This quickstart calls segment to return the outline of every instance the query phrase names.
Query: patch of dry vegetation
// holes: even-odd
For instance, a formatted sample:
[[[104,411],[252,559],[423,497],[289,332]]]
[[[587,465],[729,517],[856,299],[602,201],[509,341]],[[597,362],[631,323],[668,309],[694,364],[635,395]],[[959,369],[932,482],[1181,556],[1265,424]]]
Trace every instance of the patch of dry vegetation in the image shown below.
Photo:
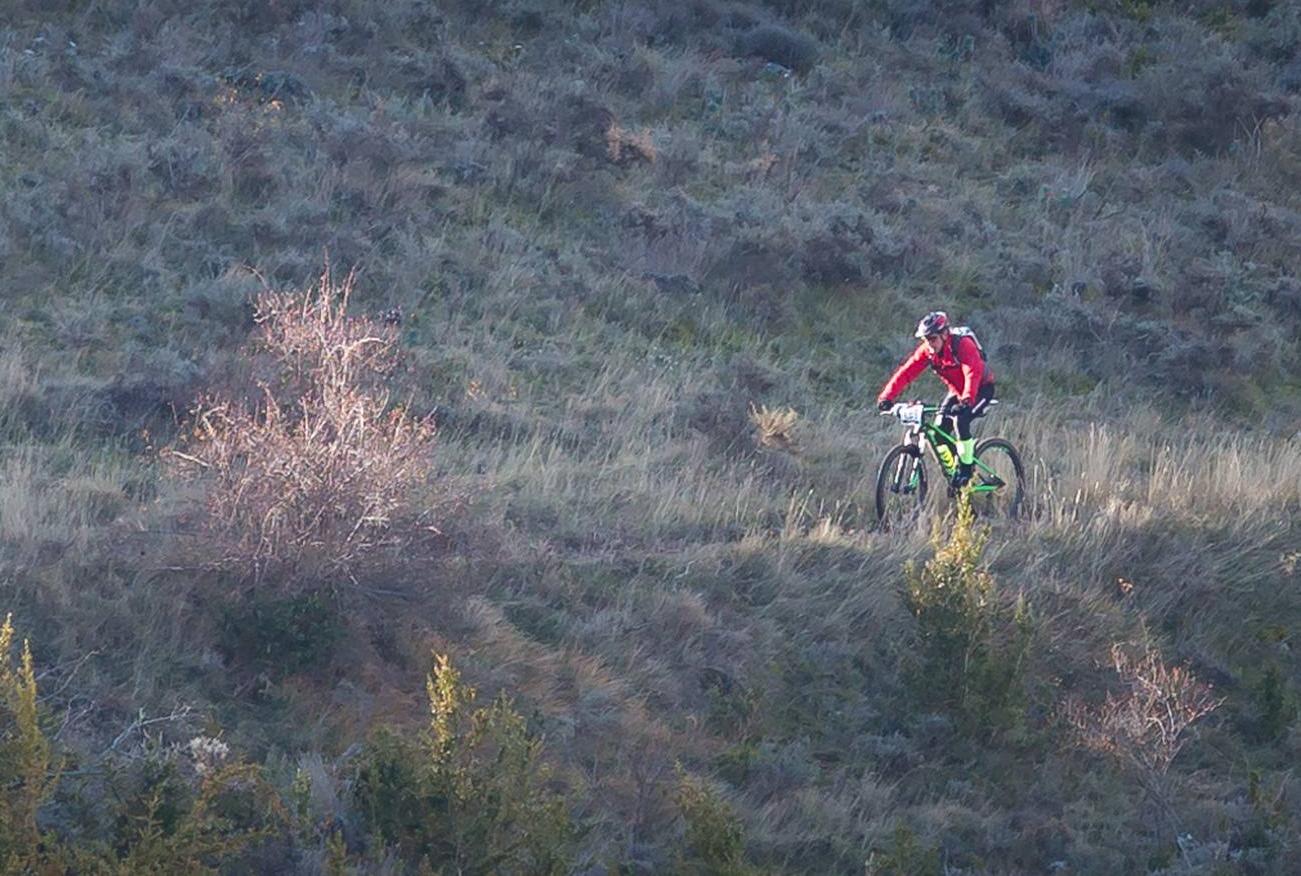
[[[258,582],[271,574],[280,582],[325,580],[337,575],[352,576],[382,550],[415,550],[422,533],[438,530],[430,481],[435,427],[431,417],[413,416],[393,401],[381,382],[397,369],[396,328],[347,313],[354,282],[352,275],[337,283],[327,270],[315,286],[299,294],[263,293],[255,303],[255,320],[260,328],[249,352],[269,359],[267,374],[254,374],[254,384],[241,394],[202,397],[190,415],[177,444],[163,453],[181,477],[199,481],[205,514],[196,525],[207,545],[191,549],[210,555],[212,563]],[[438,497],[444,509],[451,507],[452,496]]]
[[[1109,694],[1097,709],[1091,709],[1077,702],[1068,705],[1067,720],[1075,728],[1086,747],[1124,761],[1140,772],[1148,782],[1166,774],[1175,758],[1188,740],[1187,732],[1192,725],[1214,712],[1224,699],[1215,697],[1210,686],[1200,682],[1185,667],[1164,665],[1159,653],[1150,648],[1137,658],[1131,657],[1121,645],[1112,645],[1111,661],[1124,689],[1120,695]]]

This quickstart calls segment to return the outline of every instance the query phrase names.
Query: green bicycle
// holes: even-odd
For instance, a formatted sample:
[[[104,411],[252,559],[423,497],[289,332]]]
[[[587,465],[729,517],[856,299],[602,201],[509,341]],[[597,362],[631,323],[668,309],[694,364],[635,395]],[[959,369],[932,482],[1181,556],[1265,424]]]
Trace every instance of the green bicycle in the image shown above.
[[[875,496],[878,521],[882,529],[916,519],[927,501],[928,479],[925,449],[929,449],[946,481],[951,480],[956,468],[956,439],[934,423],[941,407],[916,402],[911,404],[898,404],[882,414],[896,417],[906,428],[903,439],[887,453],[878,471]],[[1003,516],[1015,518],[1020,514],[1025,494],[1025,474],[1020,455],[1012,443],[1002,438],[987,438],[976,443],[973,477],[967,486],[973,509],[982,516]]]

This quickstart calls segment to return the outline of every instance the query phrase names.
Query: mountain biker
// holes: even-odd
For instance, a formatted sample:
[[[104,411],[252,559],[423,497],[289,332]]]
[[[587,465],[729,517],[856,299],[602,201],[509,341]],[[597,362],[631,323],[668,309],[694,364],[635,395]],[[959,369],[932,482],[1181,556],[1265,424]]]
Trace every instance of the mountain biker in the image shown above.
[[[961,487],[970,480],[974,461],[974,440],[971,435],[971,421],[984,413],[995,392],[994,376],[975,337],[968,332],[954,333],[946,312],[934,311],[925,315],[918,324],[915,334],[921,341],[918,347],[894,372],[879,393],[878,406],[883,412],[891,408],[896,397],[930,365],[950,390],[942,403],[936,425],[957,437],[958,465],[952,480],[953,487]]]

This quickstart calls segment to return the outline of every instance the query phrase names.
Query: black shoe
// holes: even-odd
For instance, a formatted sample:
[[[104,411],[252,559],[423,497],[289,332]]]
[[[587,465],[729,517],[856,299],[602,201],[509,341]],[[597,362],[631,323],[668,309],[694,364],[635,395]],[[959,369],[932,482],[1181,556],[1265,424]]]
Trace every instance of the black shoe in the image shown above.
[[[973,463],[960,463],[951,480],[951,486],[956,490],[965,486],[970,482],[972,475],[973,467]]]

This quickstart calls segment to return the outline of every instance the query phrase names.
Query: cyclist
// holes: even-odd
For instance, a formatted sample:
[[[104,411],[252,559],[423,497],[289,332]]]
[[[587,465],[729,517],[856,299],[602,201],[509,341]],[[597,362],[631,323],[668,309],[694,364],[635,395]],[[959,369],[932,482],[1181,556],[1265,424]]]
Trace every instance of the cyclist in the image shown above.
[[[985,361],[985,354],[973,335],[965,330],[953,331],[946,312],[934,311],[925,315],[918,324],[915,334],[922,341],[918,347],[895,371],[878,394],[878,406],[882,411],[891,409],[896,397],[929,365],[950,390],[942,404],[936,425],[957,437],[958,464],[951,483],[956,489],[970,481],[974,460],[974,440],[971,435],[971,421],[984,413],[995,392],[994,375]]]

